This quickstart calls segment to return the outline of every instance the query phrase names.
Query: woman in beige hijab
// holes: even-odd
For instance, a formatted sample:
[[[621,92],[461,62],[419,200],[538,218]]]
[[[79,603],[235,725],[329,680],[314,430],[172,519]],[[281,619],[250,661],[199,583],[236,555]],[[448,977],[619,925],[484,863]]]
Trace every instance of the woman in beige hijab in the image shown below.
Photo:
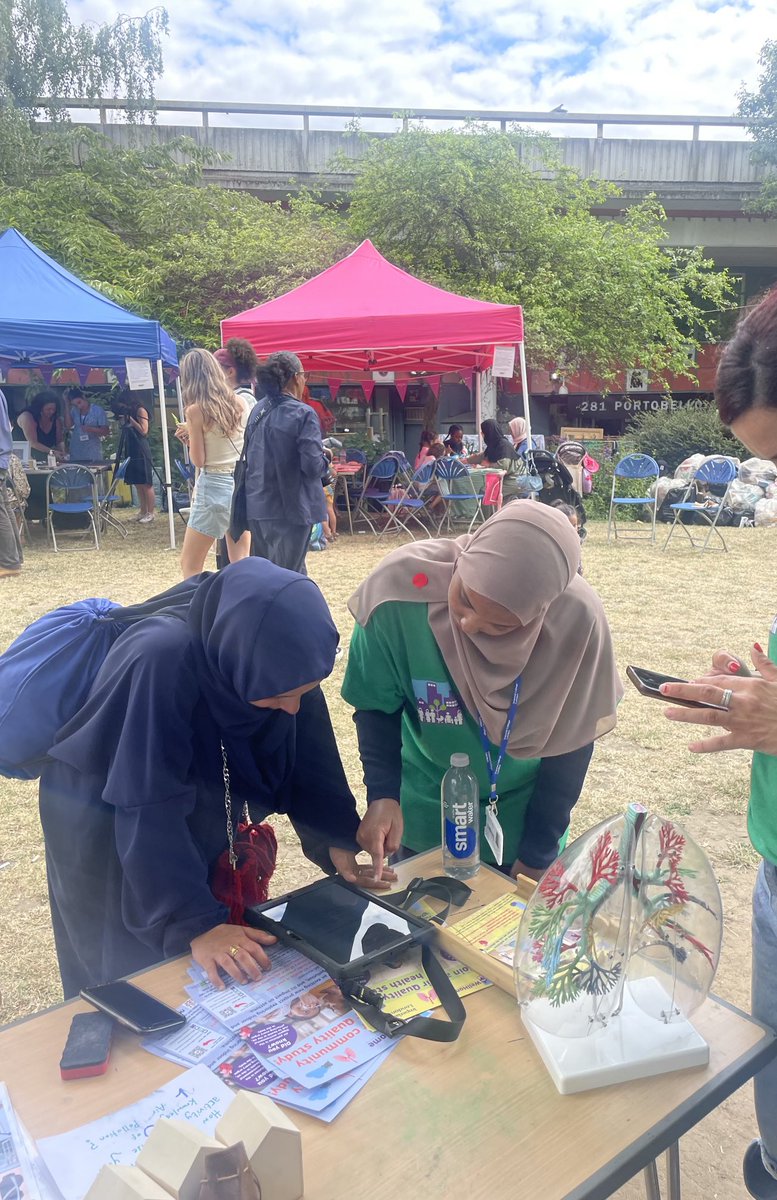
[[[520,691],[498,783],[498,817],[504,834],[504,869],[537,878],[555,858],[580,793],[596,739],[615,725],[615,709],[623,691],[615,667],[610,633],[599,598],[579,574],[580,541],[564,516],[544,504],[510,504],[472,535],[409,545],[388,554],[348,603],[355,619],[342,695],[354,708],[369,808],[357,836],[378,869],[385,855],[403,847],[419,852],[440,844],[440,781],[453,753],[467,752],[481,795],[481,853],[485,861],[496,861],[482,836],[491,786],[480,722],[495,763],[516,692]]]

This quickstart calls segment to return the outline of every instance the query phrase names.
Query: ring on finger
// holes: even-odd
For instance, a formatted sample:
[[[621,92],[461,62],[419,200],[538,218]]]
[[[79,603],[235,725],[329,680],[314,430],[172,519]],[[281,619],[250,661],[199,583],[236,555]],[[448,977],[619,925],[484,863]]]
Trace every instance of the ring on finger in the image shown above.
[[[725,689],[723,691],[721,703],[723,708],[727,710],[731,708],[731,702],[733,698],[733,693],[732,689]]]
[[[236,958],[240,948],[234,945],[229,948],[229,953],[232,958]]]

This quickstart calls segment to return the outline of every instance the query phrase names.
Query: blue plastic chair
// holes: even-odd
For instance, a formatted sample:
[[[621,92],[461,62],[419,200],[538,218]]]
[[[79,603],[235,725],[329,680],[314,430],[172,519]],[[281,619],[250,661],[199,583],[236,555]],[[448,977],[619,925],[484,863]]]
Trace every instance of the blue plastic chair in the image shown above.
[[[126,538],[127,532],[125,525],[113,516],[112,509],[116,499],[116,493],[119,483],[123,482],[131,458],[127,457],[116,467],[109,488],[99,502],[99,524],[100,532],[103,533],[107,527],[114,529],[120,533],[122,537]]]
[[[656,481],[661,473],[658,464],[650,455],[635,453],[626,456],[617,463],[614,469],[610,505],[608,516],[607,541],[613,531],[617,542],[618,534],[616,514],[619,508],[638,506],[649,509],[651,516],[651,528],[648,534],[640,532],[620,533],[621,538],[625,540],[649,540],[655,543],[656,535],[657,495],[638,497],[616,495],[618,479]]]
[[[429,511],[428,504],[430,499],[438,494],[436,490],[430,489],[437,461],[433,459],[425,463],[414,473],[410,482],[399,496],[391,496],[382,502],[385,509],[390,512],[390,519],[379,536],[390,531],[399,532],[400,527],[415,541],[414,535],[407,522],[412,521],[422,529],[426,536],[431,536],[431,531],[422,520],[423,513]]]
[[[437,460],[434,475],[444,507],[442,516],[437,529],[437,536],[445,523],[448,531],[452,532],[451,517],[456,515],[453,506],[457,503],[461,505],[474,503],[474,510],[467,529],[469,534],[479,517],[484,522],[486,518],[482,505],[486,492],[477,492],[470,474],[466,467],[456,458],[443,458]]]
[[[727,504],[731,484],[737,479],[738,467],[732,459],[722,456],[711,456],[702,463],[691,480],[682,501],[669,505],[675,516],[662,549],[666,548],[678,527],[685,533],[692,547],[703,551],[707,548],[711,539],[716,536],[724,552],[728,549],[718,526],[718,520],[722,510]],[[708,526],[706,537],[700,541],[694,538],[691,528],[681,520],[684,513],[692,513]],[[707,500],[698,500],[698,484],[705,489],[717,488],[720,495],[709,492]]]
[[[46,490],[47,532],[52,542],[54,551],[59,552],[54,522],[55,514],[70,518],[66,523],[70,528],[91,529],[94,540],[94,549],[99,550],[100,546],[97,524],[95,518],[98,508],[96,477],[87,467],[72,464],[57,468],[48,476]],[[88,517],[88,523],[77,522],[73,519],[80,516]]]
[[[378,531],[369,516],[366,507],[367,503],[371,501],[380,506],[389,498],[391,490],[399,470],[397,459],[390,455],[385,455],[376,461],[370,469],[363,489],[354,512],[354,520],[364,519],[374,533]]]

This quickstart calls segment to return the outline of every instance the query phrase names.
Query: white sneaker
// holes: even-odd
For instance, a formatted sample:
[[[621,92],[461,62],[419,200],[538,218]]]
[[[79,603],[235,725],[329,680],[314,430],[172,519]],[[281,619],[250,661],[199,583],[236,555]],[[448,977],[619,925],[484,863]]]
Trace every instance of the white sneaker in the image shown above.
[[[153,514],[148,514],[139,518],[138,519],[139,523],[151,523],[155,519]]]

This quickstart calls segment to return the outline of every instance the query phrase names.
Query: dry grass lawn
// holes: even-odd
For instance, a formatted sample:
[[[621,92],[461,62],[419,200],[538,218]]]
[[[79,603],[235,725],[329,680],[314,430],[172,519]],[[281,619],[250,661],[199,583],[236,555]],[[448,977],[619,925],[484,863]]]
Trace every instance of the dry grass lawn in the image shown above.
[[[686,677],[702,670],[718,644],[745,656],[754,640],[764,640],[777,604],[771,565],[777,533],[767,530],[726,530],[729,554],[695,554],[677,539],[666,554],[646,543],[607,544],[603,526],[591,526],[584,552],[586,577],[600,593],[610,620],[621,670],[630,662]],[[574,819],[575,833],[620,810],[632,799],[680,820],[704,846],[716,870],[725,903],[725,943],[716,992],[747,1009],[749,996],[749,906],[757,859],[747,840],[745,822],[748,787],[748,754],[693,757],[686,752],[687,731],[664,720],[661,705],[644,699],[630,688],[622,704],[618,729],[599,744]],[[37,813],[35,784],[0,780],[0,1024],[57,1002],[60,996],[48,911],[43,848]],[[178,556],[166,549],[166,523],[159,518],[152,527],[133,526],[126,542],[109,533],[102,552],[49,553],[41,544],[30,549],[22,578],[0,582],[0,650],[31,621],[56,605],[87,596],[108,596],[120,602],[135,602],[178,581]],[[755,1130],[749,1088],[744,1089],[699,1125],[683,1142],[686,1200],[746,1200],[740,1169],[742,1151]],[[345,536],[328,553],[308,555],[308,568],[327,596],[347,648],[350,625],[345,600],[389,546],[368,536]],[[350,713],[339,699],[342,659],[326,687],[345,765],[356,794],[361,795],[361,779]],[[276,891],[304,882],[317,872],[300,857],[292,831],[281,827],[281,865],[276,878]],[[617,1194],[624,1199],[643,1195],[635,1181]]]

